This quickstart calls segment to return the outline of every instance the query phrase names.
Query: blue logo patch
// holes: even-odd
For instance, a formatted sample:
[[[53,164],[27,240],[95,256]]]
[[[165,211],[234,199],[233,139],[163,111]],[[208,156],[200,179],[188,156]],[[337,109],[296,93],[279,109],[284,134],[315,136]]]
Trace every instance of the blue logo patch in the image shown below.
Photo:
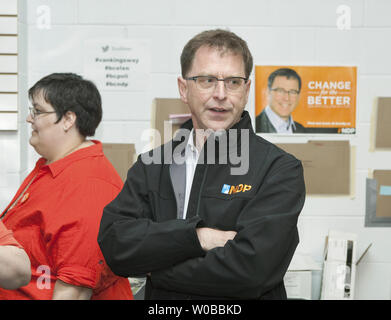
[[[229,194],[229,193],[231,186],[226,184],[224,184],[222,188],[221,193],[225,194]]]

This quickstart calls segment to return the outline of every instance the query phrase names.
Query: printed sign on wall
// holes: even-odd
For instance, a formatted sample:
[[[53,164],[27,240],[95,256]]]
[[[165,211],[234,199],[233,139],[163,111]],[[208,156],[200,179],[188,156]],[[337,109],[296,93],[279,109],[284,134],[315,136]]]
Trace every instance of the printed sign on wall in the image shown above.
[[[356,67],[322,66],[255,66],[256,131],[268,133],[338,133],[353,134],[356,130]]]
[[[100,90],[113,91],[145,91],[148,85],[150,70],[150,46],[149,41],[145,40],[119,39],[96,39],[84,41],[84,76],[89,79],[95,82]]]

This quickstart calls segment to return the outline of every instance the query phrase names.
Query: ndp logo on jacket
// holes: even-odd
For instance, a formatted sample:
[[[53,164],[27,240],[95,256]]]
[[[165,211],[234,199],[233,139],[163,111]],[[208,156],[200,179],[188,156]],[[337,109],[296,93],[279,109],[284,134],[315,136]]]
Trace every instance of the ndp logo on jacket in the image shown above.
[[[224,184],[222,188],[221,193],[226,194],[231,194],[236,193],[249,191],[252,187],[251,185],[244,184],[240,184],[236,186],[232,186],[230,185]]]

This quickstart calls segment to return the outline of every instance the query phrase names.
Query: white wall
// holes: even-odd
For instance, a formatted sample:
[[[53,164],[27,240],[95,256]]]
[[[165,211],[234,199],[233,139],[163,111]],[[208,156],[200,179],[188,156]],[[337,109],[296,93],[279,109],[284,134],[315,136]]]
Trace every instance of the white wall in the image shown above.
[[[349,1],[325,0],[201,0],[195,1],[171,0],[66,0],[21,0],[21,21],[27,28],[22,47],[27,54],[27,65],[23,64],[20,70],[21,86],[25,91],[43,76],[53,72],[83,72],[83,40],[106,37],[148,39],[151,43],[151,70],[150,85],[145,92],[102,92],[104,107],[104,119],[95,137],[105,142],[127,142],[136,144],[136,149],[139,153],[145,145],[140,140],[141,131],[150,127],[150,108],[153,97],[168,98],[178,97],[176,78],[180,72],[179,57],[184,44],[199,31],[216,27],[228,28],[247,40],[256,64],[313,65],[356,65],[358,69],[357,116],[357,134],[352,136],[323,136],[319,139],[348,139],[356,149],[354,175],[355,193],[353,197],[308,197],[299,221],[301,242],[298,250],[311,254],[316,261],[321,262],[325,237],[330,229],[353,232],[359,235],[359,256],[371,241],[373,246],[358,267],[357,274],[356,299],[391,299],[391,228],[364,228],[365,202],[365,180],[370,169],[391,169],[391,152],[369,152],[372,109],[376,96],[391,96],[391,45],[388,40],[391,36],[391,0],[353,0]],[[29,130],[24,121],[27,99],[22,96],[20,130],[17,134],[0,133],[0,140],[6,155],[6,171],[0,171],[0,178],[6,185],[0,187],[0,206],[4,207],[37,158],[31,147],[27,145]],[[340,30],[336,27],[337,7],[342,4],[350,5],[352,17],[352,26],[350,30]],[[49,6],[51,14],[51,29],[37,29],[38,7],[44,5]],[[271,142],[305,142],[307,137],[266,137]],[[254,89],[247,107],[254,120]]]
[[[26,113],[25,108],[21,107],[18,116],[18,131],[0,131],[0,211],[4,209],[19,186],[20,182],[20,174],[26,170],[27,165],[26,146],[22,141],[26,129],[21,124],[21,120]],[[17,1],[17,5],[11,0],[6,0],[1,4],[3,8],[6,7],[12,8],[8,14],[16,14],[15,7],[18,14],[17,35],[17,45],[16,45],[18,56],[18,78],[17,87],[18,91],[25,91],[27,87],[27,42],[26,31],[27,33],[26,15],[22,12],[26,12],[27,8],[25,3]],[[25,106],[23,97],[18,94],[18,106]],[[0,27],[0,34],[15,33]],[[13,53],[14,47],[9,51]]]

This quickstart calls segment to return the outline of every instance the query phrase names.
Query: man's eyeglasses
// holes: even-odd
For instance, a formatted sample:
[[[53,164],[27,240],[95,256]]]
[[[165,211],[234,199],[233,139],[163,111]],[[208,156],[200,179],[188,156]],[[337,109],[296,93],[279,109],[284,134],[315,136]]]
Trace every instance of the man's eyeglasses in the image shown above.
[[[32,107],[29,107],[29,110],[31,118],[34,119],[38,116],[42,114],[45,114],[56,113],[56,111],[41,111],[36,109]]]
[[[187,80],[191,80],[195,81],[196,85],[196,86],[199,90],[208,91],[214,90],[216,88],[218,81],[223,81],[224,83],[225,88],[227,91],[234,92],[238,91],[243,88],[244,84],[248,82],[248,78],[240,77],[230,77],[222,79],[218,79],[217,77],[211,76],[195,76],[193,77],[188,77],[184,79]]]
[[[275,92],[278,96],[285,96],[285,94],[288,94],[289,97],[297,97],[300,92],[297,90],[288,90],[288,91],[282,88],[272,88],[274,89],[270,89],[270,90]]]

